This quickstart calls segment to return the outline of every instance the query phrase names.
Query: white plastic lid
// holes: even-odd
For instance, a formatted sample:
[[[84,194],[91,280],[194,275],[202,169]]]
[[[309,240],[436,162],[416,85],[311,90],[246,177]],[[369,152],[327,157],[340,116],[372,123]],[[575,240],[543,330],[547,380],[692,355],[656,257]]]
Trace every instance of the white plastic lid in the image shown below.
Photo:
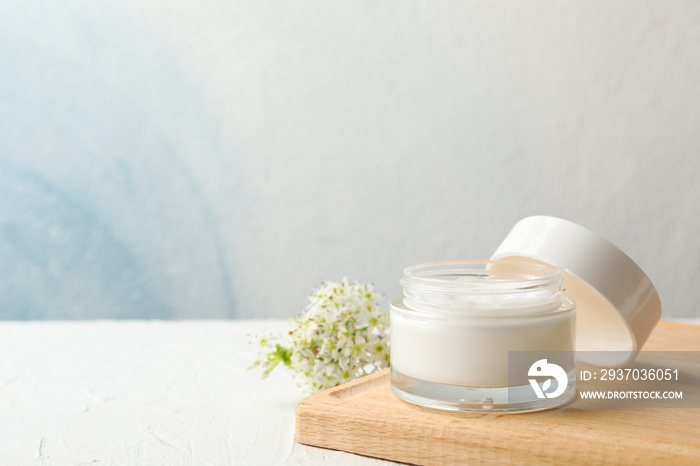
[[[619,366],[632,362],[661,317],[661,304],[657,291],[647,276],[635,262],[610,242],[588,229],[567,220],[546,216],[534,216],[519,220],[490,259],[517,258],[544,262],[562,269],[567,277],[565,295],[577,304],[576,319],[576,339],[577,359],[585,363],[601,366]]]

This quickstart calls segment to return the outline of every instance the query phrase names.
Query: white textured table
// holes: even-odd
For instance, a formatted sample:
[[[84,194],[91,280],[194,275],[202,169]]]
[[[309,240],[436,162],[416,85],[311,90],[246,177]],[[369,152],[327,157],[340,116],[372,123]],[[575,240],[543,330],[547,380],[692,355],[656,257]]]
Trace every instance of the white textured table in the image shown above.
[[[265,327],[272,331],[284,332],[287,323],[280,321],[195,321],[173,322],[147,321],[99,321],[95,322],[0,322],[0,465],[150,464],[157,465],[228,465],[320,464],[375,465],[390,463],[345,453],[307,447],[293,442],[294,407],[304,396],[285,369],[280,368],[266,380],[259,380],[259,372],[245,370],[254,358],[254,350],[248,343],[248,334],[257,334]]]

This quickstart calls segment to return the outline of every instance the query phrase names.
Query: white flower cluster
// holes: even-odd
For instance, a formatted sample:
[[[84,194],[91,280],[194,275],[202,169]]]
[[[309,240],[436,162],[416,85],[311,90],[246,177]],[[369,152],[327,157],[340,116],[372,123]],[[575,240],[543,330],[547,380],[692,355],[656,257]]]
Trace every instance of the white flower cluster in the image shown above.
[[[351,283],[346,278],[337,283],[328,282],[315,289],[309,297],[310,302],[301,316],[290,320],[290,332],[283,343],[275,343],[275,338],[265,335],[258,338],[259,351],[257,359],[251,367],[262,366],[264,379],[281,361],[293,371],[297,384],[308,391],[320,391],[389,367],[389,316],[381,312],[378,303],[381,297],[375,293],[371,284]]]

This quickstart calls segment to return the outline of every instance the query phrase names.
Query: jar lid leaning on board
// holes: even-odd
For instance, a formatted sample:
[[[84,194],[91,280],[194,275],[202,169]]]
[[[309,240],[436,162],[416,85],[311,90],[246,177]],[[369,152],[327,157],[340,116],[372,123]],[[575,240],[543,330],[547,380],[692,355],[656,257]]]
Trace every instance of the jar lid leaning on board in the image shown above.
[[[661,317],[661,304],[658,293],[648,277],[636,263],[617,247],[604,238],[584,227],[570,221],[550,216],[531,216],[518,221],[490,259],[495,260],[508,258],[528,261],[543,262],[562,269],[566,276],[565,295],[577,305],[576,330],[576,357],[580,362],[605,367],[622,366],[633,361]]]

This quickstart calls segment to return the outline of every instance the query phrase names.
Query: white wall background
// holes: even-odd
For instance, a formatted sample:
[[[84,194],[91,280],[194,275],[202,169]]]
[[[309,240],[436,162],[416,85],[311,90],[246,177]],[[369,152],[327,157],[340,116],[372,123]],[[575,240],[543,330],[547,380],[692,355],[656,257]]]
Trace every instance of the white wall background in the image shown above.
[[[1,102],[0,173],[7,178],[0,242],[6,264],[0,271],[5,283],[0,301],[11,318],[165,317],[290,317],[298,311],[314,284],[344,277],[372,282],[391,299],[400,293],[398,282],[404,266],[432,260],[487,258],[518,219],[533,214],[557,215],[578,222],[605,236],[635,259],[658,287],[667,317],[700,317],[700,185],[700,3],[692,1],[447,1],[413,2],[350,1],[120,2],[2,3],[0,7],[0,74]],[[60,242],[50,232],[70,231],[82,222],[67,215],[47,221],[46,212],[63,212],[48,200],[34,210],[35,199],[56,196],[54,186],[71,205],[89,210],[93,226]],[[8,225],[34,233],[32,250],[8,233]],[[48,185],[37,198],[30,192],[40,182]],[[25,193],[34,201],[16,207]],[[124,267],[116,263],[126,255],[133,259]],[[98,230],[111,239],[94,240]]]

